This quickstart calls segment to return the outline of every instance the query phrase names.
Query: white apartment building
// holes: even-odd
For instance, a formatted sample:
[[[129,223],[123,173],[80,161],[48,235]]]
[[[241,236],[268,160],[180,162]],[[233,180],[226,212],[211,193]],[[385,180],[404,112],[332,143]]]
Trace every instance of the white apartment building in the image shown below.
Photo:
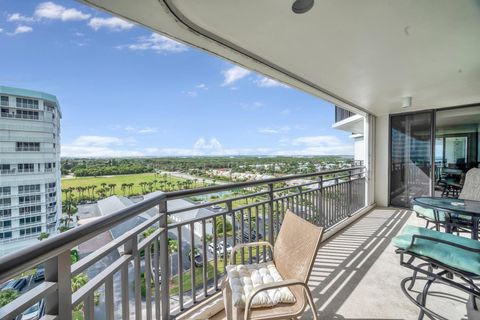
[[[61,112],[57,98],[53,95],[41,92],[10,87],[0,86],[0,240],[0,256],[19,249],[38,241],[38,235],[43,231],[51,234],[56,232],[58,218],[61,214],[60,127]]]

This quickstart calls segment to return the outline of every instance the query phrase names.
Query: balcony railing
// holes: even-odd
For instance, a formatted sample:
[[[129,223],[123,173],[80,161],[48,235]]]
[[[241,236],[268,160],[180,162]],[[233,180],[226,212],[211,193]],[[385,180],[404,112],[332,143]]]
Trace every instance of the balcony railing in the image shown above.
[[[225,274],[225,267],[229,252],[228,246],[220,247],[220,242],[232,244],[255,241],[261,239],[274,243],[287,208],[315,224],[331,228],[365,206],[365,171],[363,167],[291,176],[158,194],[116,212],[43,241],[35,245],[0,259],[0,284],[43,263],[45,267],[45,281],[0,309],[0,318],[13,318],[37,301],[44,299],[46,304],[46,314],[58,319],[72,319],[72,309],[81,308],[86,319],[93,319],[94,311],[102,310],[105,319],[128,318],[134,313],[137,319],[167,319],[175,317],[220,290],[220,284]],[[71,266],[70,257],[71,249],[128,221],[136,221],[136,225]],[[91,267],[103,263],[104,267],[76,292],[71,291],[71,279],[79,274],[86,273]],[[239,261],[261,261],[267,259],[269,255],[264,247],[255,247],[241,252]],[[182,199],[184,206],[172,205]],[[158,209],[158,214],[151,214],[152,207]],[[99,299],[95,292],[102,292]],[[132,288],[134,294],[128,294]]]
[[[356,114],[350,111],[349,111],[337,106],[335,106],[335,122],[339,122],[355,115]]]

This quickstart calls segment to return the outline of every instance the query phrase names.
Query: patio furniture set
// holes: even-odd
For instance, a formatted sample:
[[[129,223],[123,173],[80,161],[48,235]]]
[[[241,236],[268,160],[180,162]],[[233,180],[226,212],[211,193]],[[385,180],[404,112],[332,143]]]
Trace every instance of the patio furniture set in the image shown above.
[[[401,283],[402,290],[409,299],[420,308],[419,319],[423,319],[425,315],[433,319],[446,319],[427,306],[427,298],[432,284],[441,283],[469,294],[466,313],[469,319],[480,319],[480,311],[478,307],[480,296],[480,288],[477,282],[480,278],[480,244],[478,240],[479,232],[480,208],[480,169],[473,168],[467,172],[464,185],[457,199],[429,197],[421,197],[413,199],[413,209],[419,218],[426,220],[426,227],[420,227],[407,225],[402,232],[391,241],[396,248],[396,253],[400,255],[400,264],[413,271],[412,276],[405,278]],[[425,284],[420,294],[415,298],[413,288],[417,280],[424,280]],[[434,224],[433,230],[429,228],[430,223]]]

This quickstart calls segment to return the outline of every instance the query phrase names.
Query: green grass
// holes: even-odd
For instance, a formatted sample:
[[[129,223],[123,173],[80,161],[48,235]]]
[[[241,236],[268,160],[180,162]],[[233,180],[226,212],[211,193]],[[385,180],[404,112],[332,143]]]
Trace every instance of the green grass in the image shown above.
[[[119,175],[112,176],[90,177],[83,177],[62,179],[62,190],[71,187],[75,188],[79,186],[87,186],[96,185],[98,190],[101,186],[102,183],[111,184],[116,184],[115,193],[117,195],[124,195],[121,189],[121,185],[124,183],[134,183],[132,190],[132,194],[143,194],[140,184],[140,182],[151,182],[154,180],[161,181],[159,180],[165,181],[164,178],[153,173],[145,173],[141,174]],[[173,183],[173,186],[176,187],[176,183],[180,181],[184,181],[184,179],[173,177],[167,177],[166,181]],[[73,193],[78,198],[78,192],[74,190]],[[127,189],[125,195],[129,195]],[[157,188],[159,188],[159,184],[157,182]]]
[[[203,288],[203,267],[195,267],[195,286],[197,289]],[[192,289],[191,282],[191,274],[189,269],[183,273],[183,293],[190,291]],[[170,283],[170,295],[178,295],[180,290],[179,289],[179,277],[178,275],[171,278]],[[212,260],[207,263],[207,281],[213,280],[214,276],[214,265]],[[219,278],[224,274],[224,262],[222,258],[218,258],[217,263],[217,274]],[[248,264],[249,250],[245,249],[244,254],[244,262]],[[241,250],[236,256],[236,264],[241,264]],[[251,250],[251,254],[252,258],[256,256],[256,249],[254,246]],[[263,248],[259,248],[259,257],[263,257]]]

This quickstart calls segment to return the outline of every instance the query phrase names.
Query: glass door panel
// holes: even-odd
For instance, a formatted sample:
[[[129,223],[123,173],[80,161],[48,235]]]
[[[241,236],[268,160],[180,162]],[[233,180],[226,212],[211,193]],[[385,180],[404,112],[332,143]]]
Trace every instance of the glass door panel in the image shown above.
[[[418,113],[391,115],[390,121],[390,205],[402,207],[410,207],[412,198],[420,196],[430,196],[432,188],[431,176],[432,174],[432,152],[433,114],[431,111]]]

